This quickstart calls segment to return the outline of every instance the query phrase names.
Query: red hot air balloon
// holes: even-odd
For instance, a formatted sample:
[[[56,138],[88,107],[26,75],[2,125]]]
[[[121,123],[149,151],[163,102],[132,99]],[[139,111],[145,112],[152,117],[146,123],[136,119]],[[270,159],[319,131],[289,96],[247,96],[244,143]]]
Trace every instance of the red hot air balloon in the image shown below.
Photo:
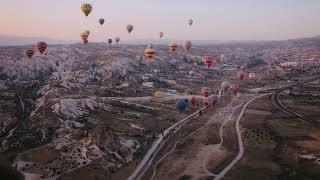
[[[238,89],[238,88],[236,84],[232,84],[230,85],[230,89],[235,95],[237,93]]]
[[[213,58],[209,56],[205,56],[202,58],[202,62],[206,65],[208,66],[209,69],[211,65],[215,62]]]
[[[210,92],[210,89],[208,87],[204,87],[201,89],[201,93],[204,97],[208,97]]]
[[[38,42],[36,45],[37,48],[41,55],[42,54],[45,52],[45,51],[47,47],[47,43],[43,42]]]
[[[243,80],[244,79],[244,75],[245,75],[244,71],[241,70],[237,72],[237,79],[239,80]]]
[[[189,102],[194,106],[197,104],[197,100],[195,96],[193,96],[189,98]]]

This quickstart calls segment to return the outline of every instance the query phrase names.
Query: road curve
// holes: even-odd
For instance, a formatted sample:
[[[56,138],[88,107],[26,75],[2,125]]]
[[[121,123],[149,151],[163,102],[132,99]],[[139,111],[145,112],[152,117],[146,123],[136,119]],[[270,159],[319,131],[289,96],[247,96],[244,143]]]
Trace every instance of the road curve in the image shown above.
[[[224,177],[231,169],[242,157],[244,153],[244,148],[240,130],[239,123],[241,119],[244,114],[245,111],[249,104],[257,99],[262,97],[264,96],[271,95],[271,93],[267,94],[263,94],[258,96],[254,98],[253,98],[246,103],[242,109],[241,112],[238,117],[236,123],[236,128],[238,139],[239,147],[239,151],[237,157],[227,166],[218,174],[217,173],[214,179],[214,180],[218,180]]]
[[[199,110],[191,114],[179,121],[174,124],[165,130],[160,134],[154,142],[152,146],[148,151],[144,157],[135,170],[127,179],[128,180],[140,179],[144,173],[144,169],[148,169],[150,166],[156,153],[158,152],[161,146],[165,140],[165,137],[168,136],[171,131],[183,124],[198,116],[200,111],[202,111],[206,109],[206,107],[204,107]]]
[[[310,82],[314,81],[320,78],[320,76],[316,76],[316,77],[311,78],[303,82],[294,83],[284,87],[278,90],[274,93],[273,93],[272,97],[272,101],[274,105],[275,106],[279,109],[288,114],[303,120],[308,123],[319,125],[320,125],[320,122],[315,120],[309,119],[300,114],[293,111],[284,106],[279,99],[280,96],[282,91],[286,90],[298,85],[302,85],[307,83]]]

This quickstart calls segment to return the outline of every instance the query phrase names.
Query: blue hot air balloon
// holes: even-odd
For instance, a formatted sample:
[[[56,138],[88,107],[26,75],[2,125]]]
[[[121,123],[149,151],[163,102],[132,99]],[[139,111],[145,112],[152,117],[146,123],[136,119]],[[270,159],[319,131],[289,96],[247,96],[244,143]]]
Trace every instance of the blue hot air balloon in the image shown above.
[[[187,105],[186,101],[183,99],[179,99],[181,100],[177,100],[176,103],[176,108],[180,111],[184,111],[186,109]]]
[[[90,66],[94,71],[97,67],[97,66],[96,62],[92,62],[90,65]]]

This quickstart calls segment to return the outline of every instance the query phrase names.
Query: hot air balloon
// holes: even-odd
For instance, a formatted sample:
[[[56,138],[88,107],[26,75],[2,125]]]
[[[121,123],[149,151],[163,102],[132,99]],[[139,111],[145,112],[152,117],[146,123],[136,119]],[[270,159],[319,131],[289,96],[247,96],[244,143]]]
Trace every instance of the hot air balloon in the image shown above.
[[[89,36],[87,32],[82,32],[80,35],[81,39],[83,40],[84,44],[87,44],[88,42],[88,36]]]
[[[47,47],[47,44],[44,42],[38,42],[36,45],[37,48],[41,55],[42,54],[45,52],[45,51]]]
[[[175,52],[177,48],[177,44],[175,43],[170,43],[169,45],[169,49],[174,53]]]
[[[193,22],[194,22],[193,19],[189,19],[188,22],[189,26],[192,26]]]
[[[126,26],[126,28],[129,33],[130,34],[133,30],[133,25],[130,24]]]
[[[182,43],[182,47],[187,51],[192,47],[192,45],[191,41],[186,41]]]
[[[195,72],[193,71],[189,71],[189,75],[194,76],[195,74]]]
[[[120,42],[120,38],[118,37],[117,38],[116,36],[115,41],[117,44]]]
[[[112,44],[113,40],[112,39],[108,39],[108,43],[111,44]]]
[[[201,89],[201,93],[204,97],[208,97],[210,93],[210,89],[208,87],[204,87]]]
[[[247,64],[243,64],[242,66],[241,64],[240,70],[244,71],[248,69],[248,65]]]
[[[33,57],[32,56],[36,53],[35,52],[34,50],[30,48],[31,49],[26,49],[24,52],[25,54],[29,59]]]
[[[163,94],[159,91],[156,91],[154,94],[154,98],[159,99],[162,95]]]
[[[243,80],[244,78],[244,73],[245,75],[244,71],[241,70],[237,72],[237,79],[239,80]]]
[[[197,98],[195,96],[191,96],[189,99],[189,101],[194,107],[197,103]]]
[[[223,81],[221,85],[221,89],[225,92],[229,89],[230,85],[231,84],[227,81]]]
[[[232,84],[230,85],[230,89],[235,95],[237,93],[238,89],[238,88],[236,84]]]
[[[104,23],[106,21],[102,18],[99,19],[99,24],[102,26]]]
[[[97,67],[97,66],[96,62],[92,62],[90,65],[90,66],[94,71]]]
[[[146,48],[145,51],[145,57],[150,60],[151,59],[152,59],[155,53],[155,51],[151,48]]]
[[[86,3],[85,3],[81,5],[81,9],[83,13],[84,13],[86,17],[90,14],[92,10],[92,6],[90,4]]]
[[[159,32],[159,37],[162,38],[163,38],[164,34],[163,32]]]
[[[212,57],[208,56],[204,56],[202,59],[202,62],[206,65],[208,66],[209,69],[211,65],[215,63],[214,59]]]
[[[90,34],[90,31],[88,30],[85,31],[89,37]]]
[[[254,80],[256,78],[256,74],[254,73],[249,73],[248,76],[250,80]]]
[[[211,94],[208,98],[209,105],[210,104],[213,106],[215,106],[218,100],[218,96],[217,96],[213,94]]]
[[[176,108],[180,111],[184,111],[186,109],[187,105],[186,100],[182,99],[180,99],[176,101]]]

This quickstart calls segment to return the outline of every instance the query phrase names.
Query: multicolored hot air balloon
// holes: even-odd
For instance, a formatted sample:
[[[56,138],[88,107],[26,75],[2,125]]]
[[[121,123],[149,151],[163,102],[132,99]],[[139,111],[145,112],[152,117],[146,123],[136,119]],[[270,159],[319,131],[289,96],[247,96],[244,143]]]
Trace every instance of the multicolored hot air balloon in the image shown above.
[[[134,26],[130,24],[126,26],[126,28],[129,34],[132,32],[134,27],[132,27]]]
[[[189,26],[192,26],[193,22],[194,22],[193,19],[189,19],[188,22]]]
[[[170,43],[169,45],[169,49],[174,53],[176,51],[177,47],[178,47],[176,43]]]
[[[113,40],[112,39],[108,39],[108,43],[111,44],[112,44]]]
[[[102,18],[99,19],[99,24],[102,26],[104,23],[106,21]]]
[[[192,45],[191,41],[186,41],[182,43],[182,47],[187,51],[192,47]]]
[[[245,75],[244,71],[241,70],[237,72],[237,79],[239,80],[243,80],[244,79],[244,75]]]
[[[201,89],[201,93],[204,97],[208,97],[210,93],[210,89],[208,87],[204,87]]]
[[[118,37],[117,38],[116,36],[115,41],[117,44],[120,42],[120,38]]]
[[[83,40],[84,44],[87,44],[88,42],[88,36],[89,36],[87,32],[82,32],[80,35],[81,39]]]
[[[162,38],[163,38],[164,34],[163,32],[159,32],[159,37]]]
[[[215,61],[212,57],[208,56],[204,56],[202,59],[202,62],[206,65],[207,65],[209,69],[211,65],[215,63]]]
[[[230,90],[235,94],[237,94],[238,88],[236,84],[231,84],[230,86]]]
[[[43,42],[37,42],[36,46],[38,50],[40,53],[41,54],[43,54],[45,51],[47,47],[47,43]]]
[[[30,48],[31,49],[26,49],[24,52],[26,56],[30,59],[32,58],[32,57],[35,53],[34,49]]]
[[[151,48],[149,47],[145,49],[145,55],[146,59],[147,59],[151,60],[153,57],[155,53],[155,51]]]
[[[90,14],[92,10],[92,6],[88,3],[85,3],[81,5],[81,9],[83,13],[84,13],[86,17]]]
[[[256,74],[254,73],[250,73],[249,72],[248,77],[250,80],[254,80],[256,78]]]
[[[187,105],[186,100],[182,99],[178,100],[176,102],[176,108],[180,111],[184,111],[186,109]]]

